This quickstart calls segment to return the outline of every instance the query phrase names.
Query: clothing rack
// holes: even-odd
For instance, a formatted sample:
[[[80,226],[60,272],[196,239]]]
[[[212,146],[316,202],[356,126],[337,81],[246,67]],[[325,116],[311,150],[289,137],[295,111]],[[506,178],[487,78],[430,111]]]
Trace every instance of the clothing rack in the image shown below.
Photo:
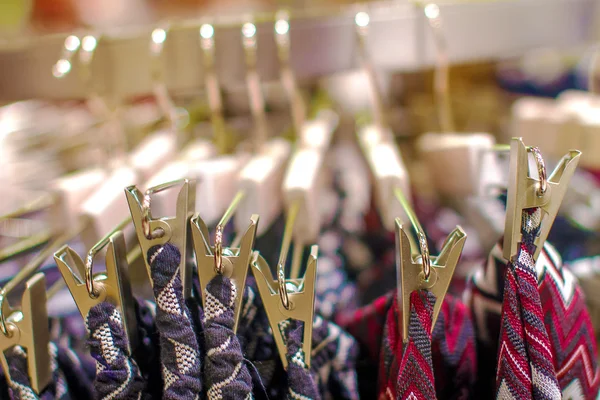
[[[436,47],[421,6],[403,1],[385,1],[290,14],[291,66],[301,81],[351,69],[358,65],[358,42],[354,33],[354,15],[362,10],[369,12],[370,20],[367,49],[374,65],[387,71],[410,71],[433,66],[436,59]],[[516,1],[464,2],[439,2],[439,6],[448,59],[452,63],[497,59],[541,47],[571,47],[589,43],[594,35],[591,28],[594,6],[593,0],[522,0]],[[248,16],[172,21],[165,47],[164,61],[167,72],[165,79],[169,89],[173,91],[191,90],[203,87],[203,66],[198,29],[201,23],[212,23],[215,27],[216,66],[222,86],[226,90],[244,84],[246,70],[240,30],[242,24],[249,21]],[[69,33],[38,37],[0,38],[0,101],[12,101],[30,98],[66,99],[84,97],[84,88],[75,72],[59,80],[50,71],[59,57],[65,39]],[[102,35],[93,64],[94,81],[99,89],[120,98],[150,93],[152,85],[149,46],[150,34],[157,25],[105,31]],[[273,80],[279,78],[279,65],[274,37],[274,13],[251,16],[257,28],[258,61],[257,68],[262,80]]]

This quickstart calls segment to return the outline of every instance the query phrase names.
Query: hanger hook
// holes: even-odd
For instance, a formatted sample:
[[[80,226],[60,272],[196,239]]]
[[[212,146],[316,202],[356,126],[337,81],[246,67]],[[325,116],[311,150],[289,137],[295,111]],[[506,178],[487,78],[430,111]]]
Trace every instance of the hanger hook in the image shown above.
[[[4,336],[9,338],[13,336],[13,334],[8,328],[6,324],[6,322],[3,310],[3,304],[5,300],[7,294],[5,289],[3,288],[0,292],[0,331]]]
[[[440,15],[440,9],[438,5],[434,3],[430,3],[425,6],[423,10],[432,32],[436,53],[436,67],[434,73],[434,83],[436,95],[436,100],[439,122],[444,133],[455,131],[452,115],[449,86],[449,75],[448,52],[447,43],[442,33],[442,23]]]
[[[540,185],[537,193],[538,197],[542,197],[546,193],[548,184],[547,183],[547,172],[544,160],[538,147],[528,147],[529,152],[533,153],[534,157],[537,167],[540,180]]]
[[[286,310],[290,310],[291,306],[287,290],[285,278],[284,265],[278,263],[278,275],[279,293],[281,301],[283,306]]]
[[[142,204],[142,216],[141,220],[142,230],[145,237],[150,240],[156,239],[162,237],[165,233],[162,228],[158,228],[151,232],[151,210],[150,212],[151,204],[151,195],[156,192],[166,189],[166,188],[155,189],[151,188],[145,192]]]
[[[218,274],[223,274],[224,271],[222,263],[222,252],[223,230],[223,226],[219,224],[216,229],[215,236],[214,254],[215,270]]]
[[[427,242],[427,239],[425,235],[422,231],[418,231],[417,234],[418,241],[419,243],[422,260],[423,272],[425,281],[428,281],[431,273],[431,266],[430,255]]]

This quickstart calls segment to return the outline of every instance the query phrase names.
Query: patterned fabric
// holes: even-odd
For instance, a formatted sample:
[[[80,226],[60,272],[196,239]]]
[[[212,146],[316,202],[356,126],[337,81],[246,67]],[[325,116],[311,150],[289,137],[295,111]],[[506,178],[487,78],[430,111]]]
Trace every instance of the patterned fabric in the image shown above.
[[[431,349],[432,339],[431,334],[432,326],[433,308],[436,298],[431,292],[421,290],[412,292],[410,298],[410,315],[408,331],[408,341],[404,346],[398,370],[398,374],[388,375],[388,379],[396,380],[395,385],[386,385],[385,392],[389,397],[390,386],[396,386],[395,399],[431,400],[436,398]],[[403,342],[399,340],[396,345]]]
[[[180,275],[179,266],[181,256],[179,250],[169,242],[161,246],[154,246],[147,251],[148,262],[151,267],[151,276],[156,303],[156,325],[160,336],[161,360],[162,372],[164,383],[163,399],[194,399],[199,398],[202,388],[201,381],[201,362],[198,342],[189,311],[183,296],[183,289]]]
[[[344,262],[339,252],[341,250],[343,239],[339,233],[333,230],[329,230],[321,234],[319,241],[319,256],[315,289],[315,311],[325,318],[333,318],[341,312],[349,312],[358,308],[358,300],[357,296],[356,285],[350,281],[344,267]]]
[[[86,321],[89,330],[88,341],[90,352],[97,362],[97,371],[93,386],[94,390],[93,397],[97,399],[141,399],[145,384],[140,374],[137,363],[129,356],[127,339],[119,311],[111,303],[103,302],[92,307],[89,312]]]
[[[8,387],[9,395],[12,400],[67,400],[71,398],[66,380],[63,371],[59,368],[58,359],[59,349],[55,343],[49,342],[49,348],[52,376],[52,381],[48,387],[44,389],[39,397],[30,386],[30,382],[28,374],[26,353],[21,347],[15,346],[7,358],[12,380]]]
[[[357,364],[359,392],[363,398],[375,398],[380,391],[381,386],[386,384],[388,376],[397,377],[399,359],[402,354],[403,346],[399,333],[398,323],[401,317],[395,297],[390,293],[349,315],[344,317],[340,324],[357,339],[361,349]],[[443,399],[463,399],[472,397],[477,374],[476,346],[473,323],[468,308],[458,299],[450,294],[446,294],[432,336],[432,356],[437,396]],[[380,377],[385,376],[379,386],[374,385],[378,379],[378,372]],[[390,387],[395,394],[395,380]],[[379,364],[379,370],[373,366]]]
[[[311,360],[311,372],[322,397],[342,400],[346,399],[351,400],[358,399],[358,382],[356,368],[356,364],[359,352],[358,344],[354,338],[337,325],[324,319],[319,316],[315,316],[312,335],[313,345]]]
[[[288,367],[287,371],[288,391],[286,397],[289,400],[314,400],[321,399],[315,383],[305,362],[305,355],[302,349],[303,325],[300,321],[290,320],[284,328],[287,348],[287,355]]]
[[[208,399],[212,400],[225,399],[245,399],[252,398],[252,380],[244,359],[238,339],[233,331],[234,321],[234,312],[235,300],[238,295],[232,281],[224,275],[217,275],[208,283],[204,313],[206,358],[205,373],[208,389]]]
[[[543,311],[537,285],[535,266],[532,255],[535,250],[534,240],[538,236],[541,220],[541,208],[522,211],[522,239],[514,262],[508,263],[505,280],[500,331],[500,339],[496,377],[496,398],[501,399],[561,399],[561,394],[553,364],[550,340],[543,322]]]
[[[534,276],[537,280],[537,290],[542,313],[542,322],[548,335],[551,357],[563,398],[578,399],[588,399],[597,397],[600,380],[598,369],[596,344],[589,316],[580,287],[571,272],[562,266],[561,257],[551,244],[546,242],[535,265]],[[512,277],[507,276],[509,268],[503,258],[501,245],[499,244],[491,251],[486,265],[475,272],[465,293],[465,299],[472,309],[475,318],[479,360],[477,394],[478,398],[488,398],[495,386],[497,360],[494,355],[499,355],[499,341],[501,326],[501,312],[507,284],[511,285],[510,291],[521,290],[521,283],[527,276],[516,282],[520,277],[513,271]],[[533,265],[512,267],[513,270],[520,268],[520,274],[533,270]],[[527,216],[526,220],[535,229],[537,215]],[[505,304],[516,304],[514,300],[505,300]],[[526,261],[525,254],[517,261]],[[520,248],[519,253],[527,253]]]

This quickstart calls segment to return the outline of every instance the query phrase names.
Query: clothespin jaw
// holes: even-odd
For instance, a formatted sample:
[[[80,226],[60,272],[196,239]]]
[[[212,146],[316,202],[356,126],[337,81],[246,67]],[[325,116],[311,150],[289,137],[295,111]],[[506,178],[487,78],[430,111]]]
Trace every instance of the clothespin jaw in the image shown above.
[[[525,146],[521,138],[512,138],[511,143],[511,158],[509,172],[506,219],[503,249],[503,255],[508,261],[516,256],[521,237],[521,229],[522,213],[524,209],[539,207],[544,211],[543,221],[536,242],[536,249],[533,257],[534,261],[537,259],[560,207],[580,158],[581,152],[576,150],[572,150],[564,156],[549,178],[546,177],[546,167],[538,149]],[[534,154],[538,170],[539,179],[529,177],[528,151]]]
[[[73,249],[66,245],[56,252],[54,257],[60,272],[84,320],[86,319],[91,308],[102,302],[109,302],[118,308],[123,321],[123,326],[127,334],[130,354],[138,344],[138,332],[135,314],[135,306],[128,273],[127,255],[125,241],[122,231],[117,231],[99,242],[90,251],[85,263]],[[94,275],[92,271],[92,261],[94,254],[105,246],[107,247],[105,260],[106,272],[100,273]]]
[[[149,277],[151,277],[149,260],[145,256],[150,248],[155,245],[162,245],[169,242],[178,248],[181,253],[180,269],[184,298],[191,298],[193,255],[190,242],[191,235],[189,233],[190,221],[194,214],[196,189],[194,180],[184,179],[175,181],[166,183],[148,189],[144,195],[135,185],[130,186],[125,189],[126,196],[139,244],[141,248]],[[150,199],[152,194],[169,189],[181,185],[176,204],[176,215],[172,217],[163,217],[156,219],[152,218],[150,207]]]
[[[26,351],[28,374],[31,384],[31,388],[39,395],[52,380],[51,362],[48,348],[50,337],[46,304],[46,289],[44,273],[37,273],[26,282],[26,286],[22,298],[20,309],[12,309],[5,298],[8,293],[2,293],[2,313],[0,322],[6,329],[6,334],[0,334],[0,361],[6,377],[11,382],[10,370],[5,352],[15,346],[20,346]]]
[[[433,310],[432,326],[433,330],[444,299],[464,246],[467,236],[461,227],[457,226],[447,238],[440,253],[437,257],[430,257],[426,246],[421,245],[421,250],[414,249],[410,239],[400,219],[396,218],[395,223],[397,248],[396,252],[397,262],[398,298],[401,302],[402,316],[402,337],[404,342],[408,342],[408,333],[410,313],[410,296],[413,291],[424,289],[433,293],[436,299]],[[426,279],[424,264],[430,263],[429,276]]]
[[[277,280],[273,279],[272,273],[267,263],[258,251],[254,252],[251,264],[261,298],[263,302],[280,356],[284,369],[288,367],[286,342],[282,330],[282,323],[291,319],[303,322],[304,326],[302,349],[303,349],[306,365],[310,367],[312,346],[312,333],[314,316],[315,290],[318,250],[318,246],[312,245],[304,277],[300,279],[286,279],[280,274]]]
[[[242,300],[247,274],[255,239],[259,216],[255,213],[250,219],[250,224],[241,239],[240,248],[229,248],[224,252],[219,242],[214,247],[210,245],[210,239],[208,230],[205,224],[199,216],[195,216],[191,221],[193,242],[196,258],[199,281],[201,290],[203,306],[206,302],[206,287],[211,280],[219,274],[223,274],[232,280],[237,290],[237,296],[235,300],[234,315],[234,324],[233,331],[236,332],[241,311]]]

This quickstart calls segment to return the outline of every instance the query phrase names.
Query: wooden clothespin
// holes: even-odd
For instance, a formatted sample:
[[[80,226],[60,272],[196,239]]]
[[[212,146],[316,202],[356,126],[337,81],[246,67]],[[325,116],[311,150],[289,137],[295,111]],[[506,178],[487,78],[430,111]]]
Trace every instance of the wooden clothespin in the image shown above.
[[[237,294],[234,307],[234,323],[233,332],[237,331],[248,268],[253,249],[259,217],[256,213],[250,219],[250,224],[243,235],[239,235],[233,243],[240,243],[239,247],[235,246],[223,249],[223,230],[235,209],[236,205],[236,199],[232,204],[222,218],[217,227],[214,246],[210,246],[210,238],[207,226],[199,216],[195,216],[192,220],[192,234],[203,305],[205,304],[207,292],[206,288],[209,282],[216,276],[221,274],[226,276],[232,281],[236,288]],[[239,196],[235,198],[239,200]]]
[[[123,320],[123,326],[128,339],[129,349],[129,355],[138,345],[138,333],[135,312],[135,306],[128,274],[127,255],[124,236],[121,230],[125,223],[113,232],[103,238],[91,248],[84,262],[78,254],[67,244],[54,254],[54,258],[65,282],[84,320],[86,319],[91,308],[102,302],[108,302],[117,307]],[[106,272],[93,274],[93,260],[95,255],[105,247],[107,248],[105,260]]]
[[[433,293],[436,299],[433,309],[432,326],[433,330],[443,302],[464,246],[467,235],[459,225],[455,228],[446,239],[439,255],[435,257],[430,256],[425,234],[413,211],[400,190],[396,190],[396,194],[417,235],[418,246],[411,235],[404,226],[398,217],[395,221],[396,228],[397,286],[397,299],[401,302],[402,316],[402,335],[404,343],[408,341],[408,332],[410,313],[410,296],[413,291],[425,289]]]
[[[25,290],[23,294],[20,308],[11,308],[6,298],[10,291],[5,288],[0,292],[0,360],[7,380],[12,381],[6,355],[6,351],[16,346],[20,346],[26,351],[28,374],[31,383],[31,387],[35,393],[40,394],[43,390],[52,380],[51,361],[48,347],[50,339],[46,301],[46,289],[44,273],[37,273],[26,282]]]
[[[545,211],[539,234],[536,241],[536,249],[532,259],[537,259],[560,207],[580,158],[581,152],[574,150],[565,155],[548,178],[544,161],[538,148],[525,146],[521,138],[513,138],[510,145],[511,155],[507,200],[507,206],[503,252],[505,258],[510,261],[517,255],[518,244],[521,240],[521,228],[522,214],[525,209],[538,207]],[[529,156],[531,152],[537,167],[537,178],[531,176],[529,165]]]
[[[288,320],[296,320],[304,323],[302,346],[306,365],[310,367],[312,346],[312,333],[314,316],[315,290],[317,266],[318,246],[314,245],[311,250],[303,279],[285,279],[284,270],[280,267],[285,264],[285,256],[282,264],[280,255],[279,269],[277,279],[273,279],[269,266],[262,256],[255,250],[251,264],[261,298],[263,303],[282,363],[286,370],[288,366],[286,341],[284,335],[282,323]],[[287,250],[281,252],[286,256]]]
[[[177,180],[147,189],[144,195],[136,186],[129,186],[125,190],[127,200],[137,236],[149,277],[151,281],[150,265],[146,256],[149,249],[155,245],[160,245],[170,242],[181,252],[180,270],[184,297],[191,298],[192,278],[192,265],[193,254],[190,243],[191,236],[189,232],[191,219],[194,213],[195,199],[195,181],[187,179]],[[181,186],[176,205],[176,215],[169,217],[153,218],[151,211],[151,196],[159,192],[172,189],[177,186]]]

